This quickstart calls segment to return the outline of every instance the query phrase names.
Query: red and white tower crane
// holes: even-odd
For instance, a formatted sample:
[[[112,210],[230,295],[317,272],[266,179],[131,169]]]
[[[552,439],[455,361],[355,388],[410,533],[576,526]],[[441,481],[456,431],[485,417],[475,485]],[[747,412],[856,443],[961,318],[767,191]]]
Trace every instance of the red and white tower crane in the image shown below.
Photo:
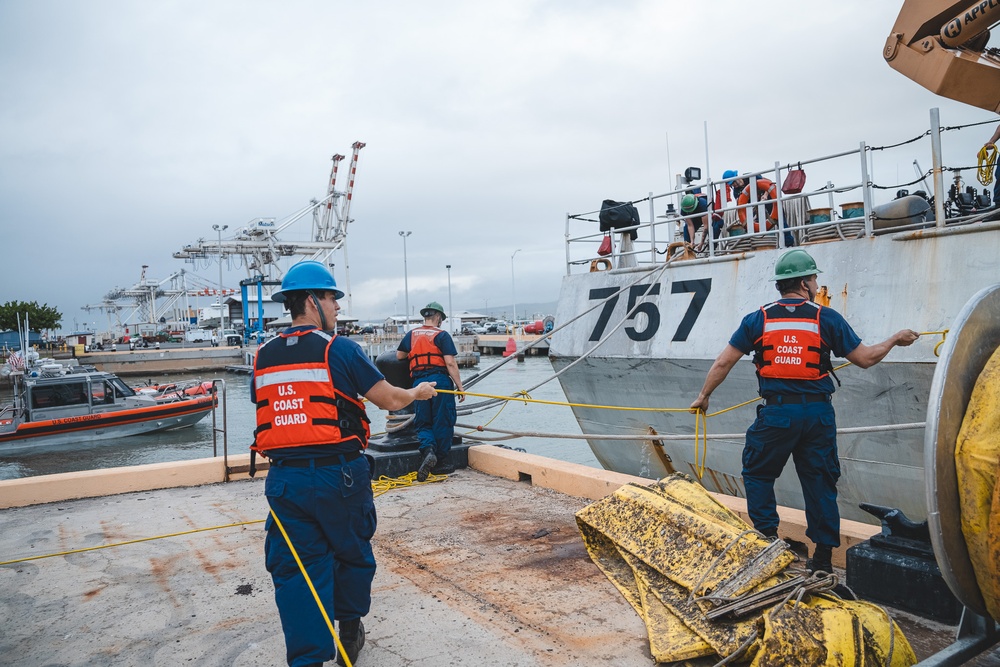
[[[327,264],[330,256],[338,250],[344,250],[344,290],[347,297],[347,312],[351,313],[352,303],[346,245],[347,229],[352,220],[349,216],[360,150],[367,144],[357,141],[352,146],[353,150],[347,187],[342,191],[336,188],[339,166],[345,156],[336,153],[332,158],[333,163],[326,196],[321,200],[312,200],[309,205],[280,221],[273,218],[256,218],[236,230],[234,237],[215,240],[203,238],[173,254],[173,258],[193,261],[215,255],[220,258],[239,254],[244,260],[248,279],[279,280],[284,272],[277,262],[282,257],[300,256]],[[309,241],[291,241],[281,239],[284,231],[312,212],[312,231]]]

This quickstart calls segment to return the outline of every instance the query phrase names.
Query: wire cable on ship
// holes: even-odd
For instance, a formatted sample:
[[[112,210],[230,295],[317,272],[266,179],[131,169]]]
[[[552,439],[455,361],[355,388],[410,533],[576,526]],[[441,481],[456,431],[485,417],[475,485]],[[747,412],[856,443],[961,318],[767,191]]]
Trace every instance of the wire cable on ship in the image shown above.
[[[873,182],[869,182],[868,186],[875,189],[886,190],[895,190],[904,187],[908,187],[920,183],[932,175],[932,171],[928,170],[914,180],[909,182],[886,186],[876,184]]]
[[[623,326],[628,320],[642,305],[641,298],[649,295],[650,291],[669,266],[665,264],[660,268],[652,271],[653,275],[643,293],[636,298],[634,306],[628,310],[618,324],[605,336],[565,368],[539,383],[521,392],[526,395],[558,377],[589,356],[615,332]],[[643,280],[650,278],[650,273],[644,273],[606,297],[559,326],[530,343],[522,351],[530,349],[544,340],[548,340],[555,334],[603,305],[608,301],[618,297]],[[462,407],[457,411],[458,415],[463,416],[488,409],[514,397],[495,397],[486,401]],[[463,383],[467,389],[503,365],[516,358],[516,354],[510,356],[483,372],[474,376]]]
[[[929,128],[927,131],[913,138],[894,144],[879,146],[866,146],[866,150],[873,152],[876,151],[882,151],[906,145],[918,141],[931,134],[931,130]]]
[[[599,222],[599,220],[582,217],[596,213],[601,213],[602,210],[609,210],[607,209],[599,209],[574,215],[570,215],[568,218],[585,222]],[[628,202],[622,202],[617,205],[619,206],[611,207],[612,209],[626,206],[630,204],[633,205],[652,200],[652,198],[648,196],[643,198]]]
[[[945,126],[941,127],[941,132],[955,130],[984,125],[991,125],[997,122],[994,118],[994,120],[986,120],[973,123],[963,124],[964,125]]]

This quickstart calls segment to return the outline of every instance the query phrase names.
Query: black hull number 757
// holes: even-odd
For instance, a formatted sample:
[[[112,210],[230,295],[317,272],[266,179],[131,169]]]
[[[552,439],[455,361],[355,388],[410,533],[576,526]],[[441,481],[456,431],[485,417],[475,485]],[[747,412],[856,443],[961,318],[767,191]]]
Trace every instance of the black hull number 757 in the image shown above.
[[[656,301],[643,301],[637,305],[637,301],[645,297],[653,297],[660,294],[660,283],[652,284],[637,284],[630,287],[626,311],[629,315],[629,320],[634,320],[637,314],[642,313],[646,315],[646,326],[641,330],[631,326],[626,326],[625,331],[628,337],[635,341],[645,341],[651,339],[658,331],[661,319]],[[672,341],[686,341],[695,323],[699,316],[711,290],[711,278],[694,280],[678,281],[671,283],[671,294],[692,293],[693,297],[673,336]],[[590,300],[602,300],[615,295],[604,304],[590,337],[590,341],[595,342],[601,339],[611,318],[619,299],[619,287],[593,288],[589,293]]]

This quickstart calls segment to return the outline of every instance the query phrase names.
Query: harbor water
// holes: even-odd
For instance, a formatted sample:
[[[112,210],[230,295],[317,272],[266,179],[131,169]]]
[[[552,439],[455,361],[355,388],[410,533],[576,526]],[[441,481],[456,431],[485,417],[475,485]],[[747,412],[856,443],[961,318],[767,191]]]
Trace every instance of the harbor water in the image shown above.
[[[7,455],[0,452],[0,480],[50,474],[213,457],[213,426],[210,414],[192,428],[86,443],[71,449],[54,450],[50,449]],[[581,433],[569,407],[511,401],[506,404],[459,418],[459,424],[480,425],[520,432],[575,434]],[[250,375],[221,373],[216,375],[225,381],[228,451],[232,454],[246,453],[251,443],[255,417],[249,398]],[[554,371],[547,358],[528,356],[521,362],[511,360],[471,387],[469,392],[496,395],[511,395],[534,386],[552,376]],[[584,440],[528,437],[506,440],[500,444],[560,460],[600,467]],[[531,392],[531,399],[564,402],[565,398],[557,379]],[[369,404],[368,409],[373,435],[384,431],[386,413]],[[485,371],[501,361],[499,357],[484,357],[478,367],[461,371],[464,379]],[[173,375],[145,378],[126,377],[125,381],[134,386],[150,381],[154,383],[185,379],[190,376]],[[473,396],[467,398],[465,404],[477,403],[485,399]],[[222,456],[223,444],[220,432],[217,442],[218,455]],[[221,408],[217,413],[217,425],[221,430],[223,418]],[[468,433],[469,429],[456,428],[456,434]],[[484,432],[483,437],[498,437],[496,433]]]

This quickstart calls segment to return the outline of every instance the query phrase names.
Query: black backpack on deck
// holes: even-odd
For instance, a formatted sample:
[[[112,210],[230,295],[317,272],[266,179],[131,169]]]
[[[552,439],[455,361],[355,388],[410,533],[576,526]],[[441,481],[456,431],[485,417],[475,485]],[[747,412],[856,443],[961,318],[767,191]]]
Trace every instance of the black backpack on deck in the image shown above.
[[[640,225],[639,213],[631,202],[618,202],[611,200],[603,200],[599,217],[600,231],[605,232]],[[629,233],[633,242],[637,237],[637,231],[633,228]]]

